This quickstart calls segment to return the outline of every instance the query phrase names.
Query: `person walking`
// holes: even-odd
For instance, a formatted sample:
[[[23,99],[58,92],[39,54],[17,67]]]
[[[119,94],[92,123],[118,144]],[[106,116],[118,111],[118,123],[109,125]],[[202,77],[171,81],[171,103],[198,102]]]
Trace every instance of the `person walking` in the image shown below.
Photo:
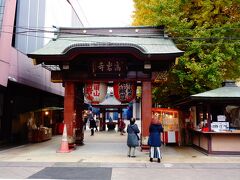
[[[100,122],[99,118],[97,116],[95,121],[96,123],[95,132],[98,131],[99,122]]]
[[[149,154],[150,158],[150,162],[153,162],[153,158],[157,158],[159,163],[161,162],[160,157],[161,159],[161,154],[160,150],[161,144],[161,133],[163,133],[163,128],[160,122],[161,121],[158,121],[156,117],[154,119],[153,117],[150,125],[149,128],[149,135],[148,144],[150,147],[150,152]]]
[[[139,138],[138,133],[140,132],[138,127],[136,123],[135,125],[135,120],[133,117],[130,121],[130,123],[127,128],[128,137],[127,138],[127,146],[129,147],[128,152],[128,157],[136,157],[135,154],[135,150],[138,145],[139,147]]]
[[[82,118],[84,119],[84,130],[86,130],[87,122],[88,122],[88,118],[86,117]]]
[[[94,136],[94,128],[96,128],[96,122],[93,117],[91,118],[90,119],[90,125],[89,126],[91,130],[91,136]]]

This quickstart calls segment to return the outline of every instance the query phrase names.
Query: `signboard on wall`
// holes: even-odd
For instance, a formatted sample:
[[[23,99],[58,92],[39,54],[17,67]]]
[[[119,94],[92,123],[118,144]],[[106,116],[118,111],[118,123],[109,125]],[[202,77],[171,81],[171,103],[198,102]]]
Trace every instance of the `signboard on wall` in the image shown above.
[[[216,132],[229,130],[229,122],[212,122],[211,125],[211,130],[216,131]]]
[[[108,58],[103,58],[97,59],[92,61],[92,69],[93,75],[99,77],[97,76],[103,77],[101,76],[109,75],[113,76],[115,75],[119,77],[120,77],[127,73],[126,72],[127,68],[126,67],[126,60],[120,58],[106,57]]]
[[[222,122],[226,121],[226,116],[224,115],[218,115],[217,117],[217,121],[220,122]]]

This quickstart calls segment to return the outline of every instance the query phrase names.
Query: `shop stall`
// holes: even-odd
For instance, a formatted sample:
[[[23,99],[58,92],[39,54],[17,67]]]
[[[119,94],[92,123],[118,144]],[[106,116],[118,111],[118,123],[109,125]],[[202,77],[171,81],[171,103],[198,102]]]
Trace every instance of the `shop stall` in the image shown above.
[[[179,115],[177,110],[165,108],[152,108],[152,110],[153,116],[157,117],[162,124],[163,128],[164,128],[163,137],[162,136],[163,142],[164,144],[173,143],[175,143],[180,145],[179,127]]]
[[[22,114],[20,117],[26,121],[27,121],[28,133],[28,141],[31,142],[40,142],[48,140],[52,138],[52,135],[54,135],[58,134],[60,125],[62,124],[63,116],[63,108],[57,107],[47,107],[40,109]]]
[[[224,86],[213,90],[191,96],[180,103],[178,105],[179,108],[191,111],[189,121],[192,125],[189,131],[191,135],[191,140],[192,146],[201,151],[207,154],[239,155],[240,155],[240,87],[236,86],[234,82],[230,81],[227,81],[223,83]]]

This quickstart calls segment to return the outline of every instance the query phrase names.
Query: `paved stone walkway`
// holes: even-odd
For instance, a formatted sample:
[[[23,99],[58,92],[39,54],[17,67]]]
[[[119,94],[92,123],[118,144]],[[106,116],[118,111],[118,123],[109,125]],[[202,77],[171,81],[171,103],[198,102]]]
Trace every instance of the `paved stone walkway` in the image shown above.
[[[161,163],[153,162],[149,162],[148,152],[143,152],[138,149],[136,153],[137,158],[131,158],[127,157],[126,135],[122,136],[117,132],[96,132],[94,136],[90,136],[90,131],[85,131],[85,145],[79,146],[73,151],[69,153],[57,153],[61,143],[61,136],[55,136],[49,141],[33,144],[24,145],[0,151],[0,179],[84,179],[110,179],[114,180],[131,179],[136,179],[140,180],[151,179],[151,180],[158,179],[164,180],[165,179],[202,179],[206,178],[211,179],[223,179],[240,180],[240,156],[208,156],[197,151],[190,147],[166,146],[162,146],[163,158]]]
[[[107,163],[149,163],[148,152],[142,152],[139,147],[136,152],[136,158],[127,158],[127,149],[126,141],[127,135],[122,136],[117,132],[96,132],[94,136],[90,136],[90,132],[86,130],[85,137],[85,145],[79,146],[73,151],[69,153],[56,153],[60,146],[61,142],[61,136],[54,136],[51,140],[39,143],[31,144],[24,145],[5,150],[0,151],[0,162],[91,162],[100,163],[98,162]],[[163,155],[162,163],[240,163],[240,156],[208,156],[190,147],[167,146],[168,145],[161,148]]]
[[[43,163],[37,162],[33,163],[29,162],[9,162],[11,163],[0,162],[0,179],[59,179],[102,180],[118,180],[127,179],[131,180],[133,179],[144,180],[149,179],[153,180],[158,179],[178,179],[182,180],[189,179],[201,179],[207,178],[208,180],[215,179],[239,180],[240,174],[240,164],[238,163],[187,163],[140,163],[84,163],[80,162],[76,163],[68,163],[64,162],[60,163]]]

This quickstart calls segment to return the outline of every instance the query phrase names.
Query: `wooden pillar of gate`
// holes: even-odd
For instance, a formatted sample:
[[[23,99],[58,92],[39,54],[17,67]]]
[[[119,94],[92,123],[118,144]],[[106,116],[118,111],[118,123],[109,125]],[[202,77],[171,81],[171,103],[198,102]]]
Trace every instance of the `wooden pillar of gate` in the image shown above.
[[[75,102],[76,110],[76,122],[75,133],[76,141],[75,139],[76,145],[83,145],[84,136],[83,129],[84,123],[83,118],[84,102],[83,85],[84,84],[76,84]]]
[[[68,142],[70,144],[74,144],[75,142],[74,132],[75,126],[75,91],[75,85],[74,83],[70,81],[66,81],[65,84],[65,88],[64,105],[64,123],[65,123],[67,128]]]
[[[142,104],[141,119],[142,119],[141,123],[141,148],[143,149],[147,149],[148,147],[147,143],[149,134],[149,126],[151,122],[152,112],[152,93],[151,82],[142,82],[142,101],[141,106]]]

